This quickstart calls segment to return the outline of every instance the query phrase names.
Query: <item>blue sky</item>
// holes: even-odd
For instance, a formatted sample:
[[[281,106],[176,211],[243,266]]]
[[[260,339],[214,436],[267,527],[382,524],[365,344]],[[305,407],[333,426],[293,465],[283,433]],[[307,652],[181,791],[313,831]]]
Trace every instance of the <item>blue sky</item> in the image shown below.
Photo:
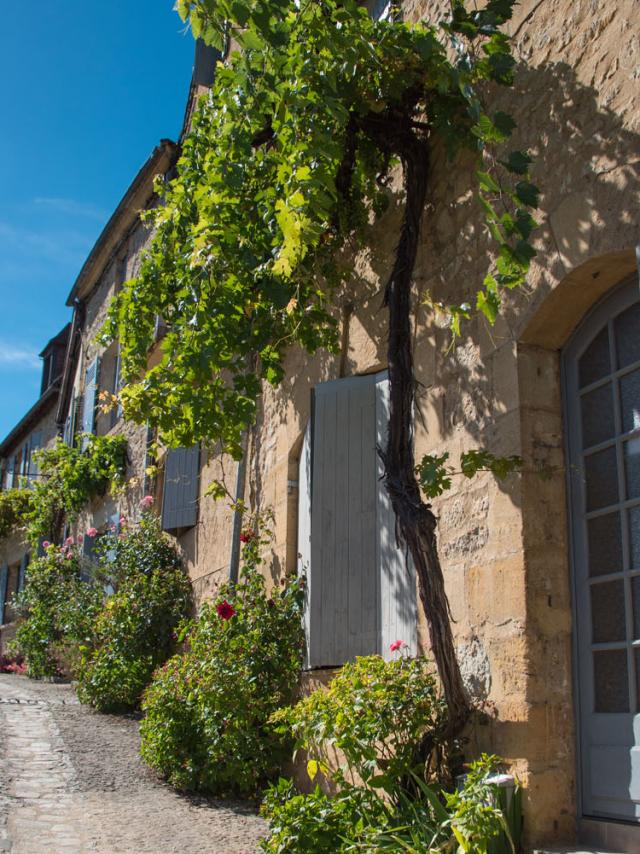
[[[39,396],[40,364],[37,354],[71,317],[65,300],[82,263],[110,215],[148,155],[162,137],[176,139],[181,128],[193,63],[194,42],[173,10],[173,0],[32,0],[21,3],[0,3],[0,356],[0,439],[4,437]]]

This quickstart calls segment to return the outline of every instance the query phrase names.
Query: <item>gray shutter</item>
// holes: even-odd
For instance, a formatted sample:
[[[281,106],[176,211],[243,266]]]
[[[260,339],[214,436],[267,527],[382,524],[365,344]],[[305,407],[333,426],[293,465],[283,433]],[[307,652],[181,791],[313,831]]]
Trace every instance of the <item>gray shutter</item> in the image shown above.
[[[309,599],[309,667],[338,666],[358,655],[377,653],[378,641],[378,575],[376,567],[376,495],[375,376],[350,378],[321,384],[315,388],[314,403],[312,477],[310,590]]]
[[[64,427],[63,436],[63,442],[69,446],[73,446],[73,441],[75,422],[75,416],[77,409],[78,401],[74,395],[72,397]]]
[[[33,433],[30,440],[28,473],[27,474],[29,483],[39,475],[39,467],[34,457],[35,452],[39,450],[42,446],[42,431],[38,431]]]
[[[298,575],[306,575],[306,604],[304,612],[304,619],[305,637],[307,641],[306,660],[306,667],[310,666],[308,643],[310,635],[310,610],[308,606],[311,579],[310,575],[311,541],[311,462],[312,439],[311,422],[309,420],[304,436],[299,465],[298,482],[298,541],[297,545],[298,561]]]
[[[397,659],[398,654],[390,651],[390,644],[399,639],[407,644],[410,656],[417,654],[417,610],[415,569],[412,562],[397,545],[395,533],[396,527],[395,514],[382,478],[384,471],[381,459],[377,454],[377,564],[380,574],[380,629],[379,652],[387,660]],[[387,373],[377,375],[376,386],[376,440],[379,448],[386,447],[389,416],[389,383]]]
[[[13,456],[6,460],[5,483],[5,489],[10,489],[13,487],[14,469],[14,460]]]
[[[381,654],[386,658],[394,657],[388,648],[393,641],[400,640],[407,644],[412,655],[416,650],[416,597],[415,576],[412,566],[407,571],[404,555],[395,540],[395,516],[382,479],[382,466],[376,447],[385,445],[389,411],[387,375],[381,374],[350,378],[321,384],[315,389],[312,429],[311,510],[311,537],[306,618],[309,667],[338,666],[358,655]],[[303,556],[308,500],[305,495],[309,464],[304,461],[304,445],[300,476],[299,550]]]
[[[7,563],[0,568],[0,625],[4,624],[4,616],[8,582],[8,576],[9,568]]]
[[[82,433],[93,433],[95,429],[95,422],[96,400],[98,388],[99,360],[97,357],[88,367],[85,374],[84,400],[82,420]],[[86,447],[86,440],[83,440],[83,447]]]
[[[170,449],[167,453],[165,461],[163,500],[162,505],[162,528],[166,531],[176,531],[183,528],[193,527],[197,523],[200,456],[200,445],[189,448]]]
[[[18,580],[18,585],[17,592],[21,592],[24,588],[25,584],[26,571],[29,563],[29,554],[25,553],[22,558],[20,565]]]

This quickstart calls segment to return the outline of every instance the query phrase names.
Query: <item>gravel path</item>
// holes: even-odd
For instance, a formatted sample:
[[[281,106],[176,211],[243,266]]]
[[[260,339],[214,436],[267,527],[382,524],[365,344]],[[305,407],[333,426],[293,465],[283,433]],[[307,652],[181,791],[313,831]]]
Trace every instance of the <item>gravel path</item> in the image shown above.
[[[70,686],[32,682],[23,677],[0,674],[0,852],[14,854],[82,854],[89,851],[104,854],[243,854],[258,851],[257,842],[266,830],[253,805],[184,797],[157,781],[139,758],[138,724],[134,718],[100,715],[79,704]]]

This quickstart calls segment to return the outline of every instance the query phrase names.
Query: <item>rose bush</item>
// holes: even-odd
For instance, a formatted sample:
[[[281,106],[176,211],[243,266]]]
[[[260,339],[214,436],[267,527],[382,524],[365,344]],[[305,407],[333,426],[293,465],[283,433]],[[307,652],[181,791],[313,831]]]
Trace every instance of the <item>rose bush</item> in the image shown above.
[[[175,545],[162,533],[158,519],[152,513],[145,513],[139,525],[130,528],[122,519],[123,528],[119,533],[112,531],[103,536],[96,548],[98,562],[95,572],[104,587],[113,591],[94,620],[90,642],[82,647],[77,690],[79,699],[101,711],[120,712],[136,708],[155,668],[164,662],[175,650],[175,632],[180,622],[190,615],[192,606],[191,587]]]
[[[264,580],[258,569],[262,540],[257,536],[244,544],[243,565],[238,585],[223,585],[215,602],[204,604],[197,619],[186,624],[180,633],[186,648],[157,671],[143,698],[144,719],[141,724],[142,755],[146,762],[178,789],[203,791],[220,795],[252,796],[276,773],[290,746],[290,738],[276,731],[269,718],[279,708],[291,702],[301,665],[304,640],[302,628],[302,594],[300,582],[291,580],[267,595]]]

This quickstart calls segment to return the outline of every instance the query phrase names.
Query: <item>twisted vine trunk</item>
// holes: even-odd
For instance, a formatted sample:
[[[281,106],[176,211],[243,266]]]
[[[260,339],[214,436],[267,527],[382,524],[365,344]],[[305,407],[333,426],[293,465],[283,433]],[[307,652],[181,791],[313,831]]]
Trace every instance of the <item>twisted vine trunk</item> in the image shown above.
[[[395,513],[397,538],[411,556],[417,573],[421,603],[427,619],[433,656],[438,670],[449,712],[448,735],[452,737],[459,733],[468,719],[469,709],[455,652],[451,627],[451,615],[437,548],[436,519],[429,505],[423,502],[416,477],[412,437],[415,383],[413,364],[411,327],[411,282],[417,254],[421,220],[426,197],[428,178],[428,145],[426,139],[417,137],[410,127],[399,128],[395,125],[395,146],[402,160],[406,198],[403,222],[394,265],[386,287],[385,300],[389,315],[388,362],[390,393],[390,416],[386,448],[379,450],[385,469],[384,481]]]

